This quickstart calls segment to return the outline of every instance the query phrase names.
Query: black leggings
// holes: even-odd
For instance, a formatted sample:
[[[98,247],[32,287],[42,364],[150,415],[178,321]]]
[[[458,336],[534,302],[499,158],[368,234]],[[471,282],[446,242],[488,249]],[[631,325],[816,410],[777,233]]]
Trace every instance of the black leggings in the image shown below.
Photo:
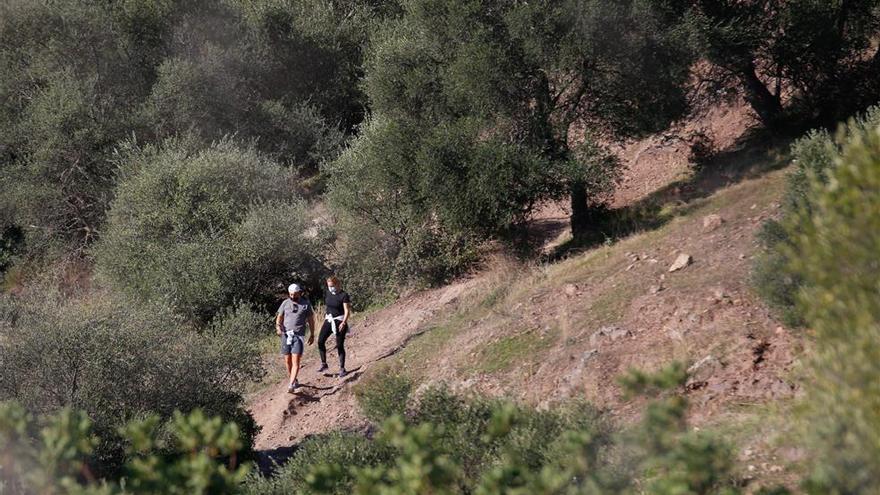
[[[326,364],[326,342],[332,333],[332,327],[329,321],[325,321],[321,328],[318,339],[318,346],[321,362]],[[345,329],[340,330],[337,323],[336,343],[336,347],[339,359],[341,369],[345,369],[345,354],[344,343],[348,328],[346,323]]]

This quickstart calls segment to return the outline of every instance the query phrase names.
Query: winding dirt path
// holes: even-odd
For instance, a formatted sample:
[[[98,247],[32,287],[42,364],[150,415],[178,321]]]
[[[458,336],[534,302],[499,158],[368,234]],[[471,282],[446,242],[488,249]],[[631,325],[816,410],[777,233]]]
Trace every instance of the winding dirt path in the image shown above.
[[[287,393],[287,380],[281,379],[249,399],[251,414],[262,428],[256,439],[255,449],[271,455],[272,451],[282,450],[299,442],[308,435],[330,431],[335,429],[356,428],[365,424],[352,392],[352,387],[372,365],[394,354],[403,348],[409,340],[425,330],[431,319],[445,309],[453,307],[467,291],[478,283],[477,277],[458,281],[441,288],[419,292],[406,297],[392,305],[361,318],[355,317],[351,332],[346,340],[348,375],[343,380],[334,375],[338,369],[332,337],[328,344],[328,363],[332,372],[317,373],[319,362],[315,345],[308,347],[298,379],[302,385],[295,395]],[[283,367],[280,356],[273,365]]]

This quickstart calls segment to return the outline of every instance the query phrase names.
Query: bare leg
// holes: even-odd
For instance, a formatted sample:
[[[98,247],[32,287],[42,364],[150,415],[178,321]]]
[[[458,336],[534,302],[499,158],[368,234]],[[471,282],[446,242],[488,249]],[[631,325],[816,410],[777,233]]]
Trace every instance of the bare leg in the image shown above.
[[[300,364],[302,356],[301,354],[293,354],[289,356],[291,359],[288,365],[289,374],[290,378],[290,384],[295,383],[300,368]]]
[[[290,377],[292,372],[292,365],[293,363],[291,354],[285,354],[284,357],[286,367],[288,376]]]

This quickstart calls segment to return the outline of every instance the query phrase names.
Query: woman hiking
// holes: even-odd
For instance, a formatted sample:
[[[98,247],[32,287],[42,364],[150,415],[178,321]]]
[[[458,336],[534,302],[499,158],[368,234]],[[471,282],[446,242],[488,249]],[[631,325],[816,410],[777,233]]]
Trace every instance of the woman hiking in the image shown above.
[[[321,362],[319,373],[328,369],[326,358],[326,342],[331,334],[335,336],[337,353],[339,358],[340,367],[339,378],[346,377],[344,340],[349,328],[347,323],[351,314],[351,305],[350,296],[342,290],[339,279],[334,275],[326,279],[327,289],[324,296],[326,310],[325,320],[321,328],[318,339],[318,346]]]

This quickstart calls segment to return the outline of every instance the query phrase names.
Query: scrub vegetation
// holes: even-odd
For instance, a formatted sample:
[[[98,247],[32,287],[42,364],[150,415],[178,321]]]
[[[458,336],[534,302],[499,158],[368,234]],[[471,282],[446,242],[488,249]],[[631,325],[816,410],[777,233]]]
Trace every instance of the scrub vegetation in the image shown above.
[[[880,249],[880,113],[874,106],[880,90],[880,4],[876,0],[790,1],[547,0],[524,2],[486,0],[4,0],[0,7],[0,493],[595,493],[786,493],[876,493],[880,486],[878,253]],[[762,153],[756,176],[793,162],[780,213],[765,223],[752,273],[754,288],[785,323],[802,328],[802,400],[792,421],[805,455],[802,479],[755,488],[736,469],[734,446],[690,425],[686,394],[709,383],[688,377],[683,364],[621,379],[645,415],[637,425],[617,423],[599,407],[573,400],[547,408],[424,384],[438,354],[448,351],[449,369],[475,379],[519,370],[511,386],[536,369],[541,351],[607,338],[625,346],[630,330],[610,328],[651,285],[627,268],[651,243],[716,209],[740,207],[747,192],[707,185],[714,167],[747,168],[702,141],[687,144],[699,166],[691,176],[625,208],[612,202],[626,171],[619,149],[634,140],[672,136],[721,99],[739,99],[755,122],[743,147],[798,138],[789,152]],[[495,254],[538,268],[503,276],[473,304],[465,300],[386,357],[356,389],[368,425],[363,430],[329,432],[305,441],[271,477],[257,474],[254,440],[259,428],[244,398],[264,376],[265,335],[286,284],[296,280],[317,300],[326,275],[339,274],[358,309],[377,308],[414,289],[442,286],[478,270]],[[565,204],[568,239],[551,252],[540,252],[530,230],[537,209]],[[539,325],[533,312],[563,281],[571,301],[559,325]],[[707,197],[670,205],[664,193],[701,184]],[[755,370],[770,346],[750,332]],[[699,274],[690,271],[654,291],[685,288]],[[583,352],[563,365],[580,371],[593,354]],[[488,331],[483,341],[468,332],[473,324]],[[760,197],[781,193],[775,180]],[[608,280],[614,289],[589,293]],[[589,304],[573,303],[587,291]]]

